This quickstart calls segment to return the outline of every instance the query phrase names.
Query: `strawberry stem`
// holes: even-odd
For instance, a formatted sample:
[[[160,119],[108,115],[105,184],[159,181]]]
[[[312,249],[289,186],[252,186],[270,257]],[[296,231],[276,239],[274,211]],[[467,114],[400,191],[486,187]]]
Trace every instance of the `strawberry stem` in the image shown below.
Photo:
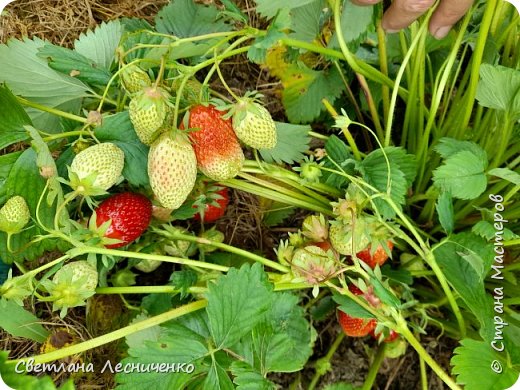
[[[330,369],[330,362],[333,356],[341,344],[345,337],[345,333],[341,331],[338,335],[330,348],[325,356],[317,360],[314,365],[316,369],[316,371],[309,385],[308,390],[314,390],[320,378],[327,373]]]
[[[207,300],[198,300],[158,315],[119,329],[101,336],[91,339],[81,343],[66,347],[47,353],[15,360],[8,360],[6,364],[14,365],[21,361],[26,362],[31,359],[34,359],[34,363],[39,364],[62,359],[66,357],[73,356],[94,348],[99,347],[127,336],[134,333],[153,327],[174,319],[205,308],[207,305]]]
[[[371,390],[374,383],[378,373],[381,365],[385,357],[386,342],[382,342],[379,346],[375,355],[374,359],[370,365],[370,368],[361,390]]]
[[[221,72],[219,65],[219,61],[216,60],[216,51],[215,53],[215,64],[216,70],[220,80],[224,87],[233,98],[234,99],[238,102],[240,99],[231,89],[225,80]]]
[[[88,119],[70,113],[59,110],[55,108],[48,107],[28,100],[24,98],[17,96],[17,100],[23,105],[33,108],[59,116],[65,118],[69,119],[86,124]]]

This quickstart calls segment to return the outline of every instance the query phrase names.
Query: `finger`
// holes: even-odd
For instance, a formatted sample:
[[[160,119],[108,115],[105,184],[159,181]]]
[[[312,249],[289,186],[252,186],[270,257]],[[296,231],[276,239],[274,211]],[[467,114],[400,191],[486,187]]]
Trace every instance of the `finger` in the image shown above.
[[[395,0],[384,14],[382,21],[382,26],[385,31],[390,33],[398,31],[408,26],[423,14],[434,4],[435,0]]]
[[[382,1],[380,0],[352,0],[352,3],[356,5],[363,6],[375,5],[376,4]]]
[[[455,23],[462,18],[472,5],[473,0],[459,0],[455,1],[447,0],[443,0],[439,5],[432,16],[429,26],[430,33],[437,39],[442,39],[447,35]]]

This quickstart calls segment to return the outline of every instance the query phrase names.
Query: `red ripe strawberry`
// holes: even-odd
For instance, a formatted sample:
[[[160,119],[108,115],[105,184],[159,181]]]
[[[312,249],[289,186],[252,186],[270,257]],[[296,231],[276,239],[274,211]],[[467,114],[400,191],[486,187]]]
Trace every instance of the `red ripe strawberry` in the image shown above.
[[[388,258],[388,254],[382,246],[378,245],[375,251],[372,251],[370,244],[367,248],[356,254],[358,258],[367,264],[373,269],[378,265],[381,266],[385,263]],[[393,249],[393,244],[391,241],[387,241],[387,246],[390,251]]]
[[[214,192],[220,196],[212,202],[205,205],[203,216],[199,213],[195,214],[194,218],[198,221],[202,220],[206,223],[210,223],[214,222],[220,218],[225,214],[227,206],[229,203],[229,192],[227,187],[224,187],[219,190]],[[216,202],[218,204],[211,204]]]
[[[373,318],[369,319],[359,318],[353,317],[349,315],[338,309],[337,314],[338,321],[342,328],[345,334],[352,337],[363,337],[367,335],[376,328],[377,321]]]
[[[230,179],[238,174],[242,167],[244,160],[244,155],[236,135],[233,130],[231,120],[222,118],[223,113],[212,106],[195,105],[189,112],[188,127],[194,131],[190,131],[189,136],[194,148],[197,160],[197,166],[202,173],[211,179],[217,181]],[[184,123],[181,123],[179,129],[184,129]]]
[[[328,241],[322,241],[320,242],[315,242],[308,245],[311,245],[316,246],[324,250],[324,251],[333,250],[333,248],[330,242]]]
[[[399,336],[399,334],[393,330],[390,329],[389,331],[389,335],[383,340],[385,343],[389,343],[396,340]],[[370,331],[370,334],[374,339],[379,340],[381,336],[381,333],[378,333],[376,336],[375,329],[374,329]]]
[[[152,212],[152,204],[150,200],[141,194],[127,192],[114,195],[103,201],[96,210],[96,223],[97,227],[110,220],[112,220],[108,228],[104,233],[104,237],[114,239],[121,240],[121,242],[105,246],[108,248],[116,248],[124,246],[138,238],[148,227],[151,220]]]

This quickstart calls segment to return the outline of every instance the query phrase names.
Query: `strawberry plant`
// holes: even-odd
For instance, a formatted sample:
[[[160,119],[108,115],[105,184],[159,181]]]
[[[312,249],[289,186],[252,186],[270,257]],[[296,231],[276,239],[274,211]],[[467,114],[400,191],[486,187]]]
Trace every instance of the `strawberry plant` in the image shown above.
[[[11,336],[41,344],[41,354],[25,348],[0,352],[1,375],[10,386],[69,389],[91,379],[88,371],[111,366],[110,387],[121,389],[157,387],[172,389],[283,389],[279,373],[293,373],[291,388],[318,388],[345,342],[360,342],[368,357],[363,389],[375,388],[383,360],[415,356],[418,387],[431,388],[433,374],[448,389],[504,390],[519,377],[520,320],[518,312],[520,149],[519,15],[504,1],[478,1],[449,35],[438,41],[428,34],[429,13],[398,34],[385,34],[380,24],[384,6],[360,7],[349,0],[255,1],[254,10],[247,11],[231,0],[207,6],[191,0],[173,0],[156,15],[152,24],[138,18],[111,20],[80,36],[69,49],[40,39],[11,40],[0,47],[0,253],[1,260],[12,267],[0,285],[1,328]],[[227,63],[239,59],[271,77],[266,85],[275,85],[283,112],[273,110],[272,97],[248,79],[237,87]],[[50,324],[84,315],[91,333],[49,349]],[[85,364],[64,383],[61,375],[34,377],[31,367],[52,362]],[[432,354],[428,341],[442,336],[452,341],[448,364]],[[234,232],[243,219],[256,239],[254,248]],[[325,389],[353,388],[353,384],[335,383]],[[113,311],[118,321],[102,321]],[[333,335],[328,346],[323,330]]]

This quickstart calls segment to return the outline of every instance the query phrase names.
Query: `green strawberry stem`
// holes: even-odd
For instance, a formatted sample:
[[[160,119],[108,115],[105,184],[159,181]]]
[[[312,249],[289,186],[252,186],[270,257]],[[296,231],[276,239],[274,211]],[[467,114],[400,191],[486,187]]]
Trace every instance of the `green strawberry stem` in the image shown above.
[[[397,317],[397,332],[403,336],[408,342],[416,351],[419,355],[419,357],[425,361],[425,362],[448,387],[453,390],[463,390],[456,383],[438,364],[428,353],[421,344],[415,337],[408,327],[405,319],[401,317]]]
[[[48,107],[28,100],[24,98],[17,96],[17,100],[23,105],[33,108],[59,116],[65,118],[73,120],[79,122],[83,123],[87,123],[87,119],[70,113],[59,110],[55,108]]]
[[[268,267],[275,269],[284,273],[288,273],[289,269],[281,264],[252,253],[246,250],[243,250],[230,245],[210,240],[206,238],[197,237],[179,232],[167,232],[163,230],[158,230],[157,232],[162,235],[173,240],[178,240],[192,242],[204,245],[210,245],[228,252],[233,253],[238,255],[260,263]],[[202,263],[199,261],[192,261],[195,265]],[[226,267],[225,273],[229,269]]]
[[[55,351],[30,357],[14,360],[9,360],[5,363],[14,365],[21,361],[27,362],[30,359],[34,359],[35,364],[45,363],[62,359],[71,356],[79,354],[88,350],[102,346],[132,334],[161,324],[174,319],[202,309],[207,306],[207,301],[203,299],[179,307],[158,315],[133,324],[119,329],[101,336],[67,347],[62,348]]]
[[[361,161],[361,155],[354,139],[347,126],[341,128],[341,130],[347,140],[348,143],[351,148],[353,153],[356,160]],[[322,99],[323,104],[327,110],[334,119],[340,115],[337,112],[334,108],[326,98]]]
[[[377,25],[378,47],[380,68],[381,73],[388,77],[389,72],[388,69],[388,58],[387,53],[386,34],[382,26],[381,21],[383,13],[383,7],[378,6],[379,18]],[[383,120],[385,123],[387,122],[390,110],[390,88],[386,85],[382,85],[382,91],[383,113]]]
[[[367,81],[365,77],[359,73],[356,73],[356,77],[361,88],[363,92],[368,105],[369,111],[379,140],[382,141],[384,138],[384,134],[380,119],[379,118],[378,109],[375,102],[371,91]],[[384,86],[385,87],[388,89],[388,87]]]
[[[426,369],[426,365],[424,360],[420,355],[419,357],[420,368],[421,384],[421,390],[428,390],[428,381]]]
[[[211,78],[215,71],[220,72],[219,63],[223,60],[219,60],[214,62],[214,63],[208,72],[203,82],[203,86],[208,85]],[[247,35],[238,39],[234,42],[220,54],[221,56],[237,47],[246,41],[254,37]],[[199,93],[199,100],[202,100],[203,89],[202,87]],[[230,92],[231,95],[234,99],[236,95],[235,95]],[[227,83],[223,86],[228,89]],[[215,54],[216,56],[216,51]],[[219,76],[220,78],[220,73]]]
[[[372,388],[380,368],[385,356],[386,342],[382,342],[378,347],[377,351],[371,364],[370,365],[369,371],[362,386],[361,390],[371,390]]]
[[[43,141],[48,142],[63,138],[66,138],[80,136],[88,135],[92,134],[89,131],[85,130],[74,130],[76,131],[72,131],[55,134],[49,135],[43,138]]]
[[[327,373],[331,368],[331,359],[346,336],[344,332],[341,331],[338,335],[325,356],[317,360],[314,364],[316,371],[308,387],[308,390],[314,390],[319,381],[321,377]]]
[[[225,80],[220,69],[219,64],[220,61],[215,61],[215,65],[217,73],[222,84],[227,91],[232,97],[236,102],[240,101],[240,98],[234,93]]]
[[[293,191],[283,186],[278,185],[270,181],[263,180],[255,176],[244,173],[240,173],[238,176],[252,183],[258,184],[267,188],[270,188],[277,191],[301,200],[307,201],[310,196],[314,198],[313,201],[320,205],[324,207],[329,207],[330,201],[326,198],[311,191],[302,186],[297,183],[290,183],[295,188],[296,188],[304,193],[298,193],[300,192]],[[278,179],[283,182],[283,179]],[[308,195],[303,194],[308,193],[310,194]]]
[[[230,268],[221,265],[209,263],[177,257],[151,254],[136,252],[88,246],[81,246],[83,247],[73,248],[68,252],[71,257],[77,257],[82,255],[91,253],[110,256],[122,257],[149,260],[154,260],[190,266],[214,270],[223,272],[227,272]]]
[[[244,191],[276,201],[297,207],[303,208],[329,216],[334,216],[330,208],[331,207],[323,207],[322,205],[316,204],[315,200],[311,198],[304,200],[296,199],[289,195],[272,190],[268,187],[266,188],[243,180],[233,179],[230,179],[220,182],[222,185],[239,190]]]

